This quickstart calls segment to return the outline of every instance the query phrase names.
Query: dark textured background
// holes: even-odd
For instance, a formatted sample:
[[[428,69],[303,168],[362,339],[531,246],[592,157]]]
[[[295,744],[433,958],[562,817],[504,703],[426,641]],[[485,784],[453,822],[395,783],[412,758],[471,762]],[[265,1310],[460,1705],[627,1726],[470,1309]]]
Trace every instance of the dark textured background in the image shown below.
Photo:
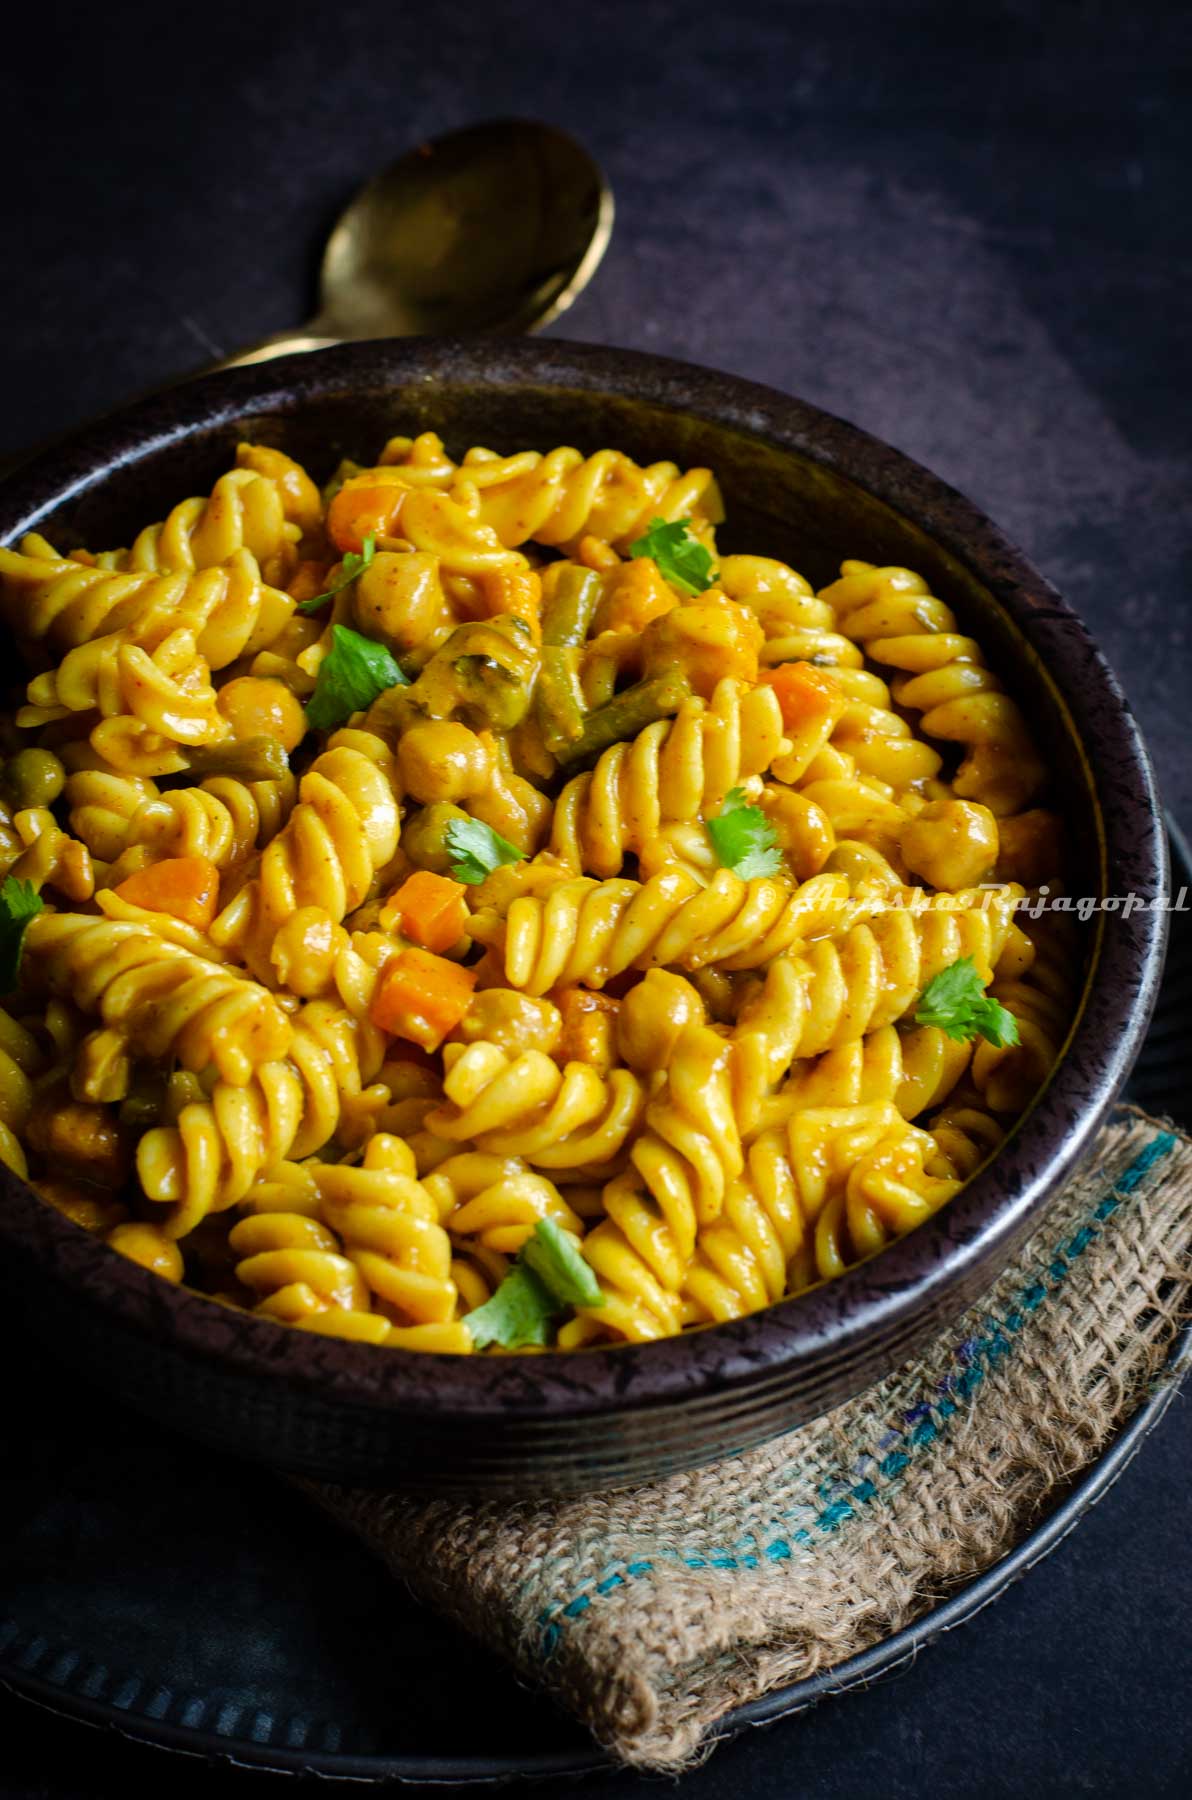
[[[598,279],[556,332],[667,352],[769,381],[853,419],[924,461],[987,508],[1087,617],[1126,684],[1152,745],[1169,806],[1192,825],[1192,772],[1183,746],[1188,703],[1190,264],[1192,25],[1182,4],[990,4],[959,0],[603,4],[590,10],[513,0],[416,9],[399,0],[316,8],[267,1],[201,7],[39,4],[6,30],[1,82],[11,178],[5,187],[0,452],[25,446],[310,313],[320,239],[356,183],[420,136],[483,117],[534,114],[569,127],[590,145],[612,178],[619,207],[614,242]],[[684,1798],[1186,1793],[1192,1782],[1186,1695],[1192,1668],[1192,1577],[1187,1554],[1188,1401],[1181,1401],[1119,1487],[1030,1581],[896,1679],[725,1749],[680,1787]],[[13,1799],[73,1800],[131,1790],[282,1792],[280,1780],[208,1772],[101,1738],[0,1697],[0,1791]],[[656,1790],[620,1778],[584,1784],[589,1799]],[[34,1403],[55,1406],[52,1377]]]

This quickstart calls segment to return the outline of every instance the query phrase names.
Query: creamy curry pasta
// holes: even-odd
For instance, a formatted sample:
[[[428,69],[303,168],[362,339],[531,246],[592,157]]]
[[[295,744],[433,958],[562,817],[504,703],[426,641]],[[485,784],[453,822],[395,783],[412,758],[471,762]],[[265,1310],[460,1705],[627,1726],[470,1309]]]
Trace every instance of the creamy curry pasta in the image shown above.
[[[280,450],[246,443],[206,496],[182,500],[123,549],[63,550],[36,534],[0,552],[0,605],[28,672],[4,727],[0,776],[0,1158],[70,1219],[160,1276],[291,1327],[388,1346],[460,1353],[642,1341],[741,1316],[845,1271],[943,1207],[998,1145],[1047,1077],[1069,1028],[1079,968],[1063,917],[1032,902],[1063,882],[1060,822],[1046,804],[1047,769],[1018,705],[948,606],[912,571],[850,559],[819,593],[785,562],[717,548],[723,509],[714,474],[602,451],[449,452],[430,433],[390,439],[373,467],[343,463],[325,488]]]

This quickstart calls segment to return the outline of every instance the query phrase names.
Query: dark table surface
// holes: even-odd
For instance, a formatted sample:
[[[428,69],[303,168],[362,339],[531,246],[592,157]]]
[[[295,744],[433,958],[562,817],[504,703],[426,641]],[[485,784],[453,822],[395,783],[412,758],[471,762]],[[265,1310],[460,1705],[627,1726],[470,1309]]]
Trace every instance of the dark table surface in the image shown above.
[[[587,10],[520,0],[417,9],[396,0],[304,8],[290,1],[85,7],[48,0],[6,26],[2,116],[14,178],[5,185],[0,455],[49,436],[310,313],[321,237],[356,184],[419,137],[483,117],[540,116],[568,127],[592,147],[617,191],[617,232],[601,273],[555,333],[666,352],[767,381],[849,417],[919,458],[984,506],[1083,612],[1121,676],[1149,737],[1169,808],[1192,826],[1192,771],[1183,746],[1189,707],[1188,588],[1192,546],[1188,185],[1192,167],[1192,17],[1182,5],[975,0],[827,0],[782,4],[607,0]],[[679,1787],[684,1796],[1187,1794],[1192,1786],[1186,1699],[1192,1668],[1192,1575],[1185,1522],[1192,1420],[1182,1400],[1121,1483],[1058,1554],[998,1604],[895,1679],[724,1749]],[[148,1792],[283,1791],[281,1778],[214,1772],[53,1719],[0,1696],[0,1793],[33,1800]],[[648,1790],[629,1777],[585,1783],[590,1800]]]

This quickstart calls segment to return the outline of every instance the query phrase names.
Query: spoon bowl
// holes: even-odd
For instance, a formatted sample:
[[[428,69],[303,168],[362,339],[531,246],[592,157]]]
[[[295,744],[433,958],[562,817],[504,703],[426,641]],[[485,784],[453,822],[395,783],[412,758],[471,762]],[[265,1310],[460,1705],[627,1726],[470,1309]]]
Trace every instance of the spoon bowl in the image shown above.
[[[420,144],[362,189],[340,217],[327,244],[321,269],[319,313],[307,325],[272,336],[218,366],[231,367],[353,339],[472,333],[517,333],[537,330],[568,308],[598,267],[611,234],[614,208],[611,190],[591,156],[565,132],[543,123],[514,120],[478,124]]]

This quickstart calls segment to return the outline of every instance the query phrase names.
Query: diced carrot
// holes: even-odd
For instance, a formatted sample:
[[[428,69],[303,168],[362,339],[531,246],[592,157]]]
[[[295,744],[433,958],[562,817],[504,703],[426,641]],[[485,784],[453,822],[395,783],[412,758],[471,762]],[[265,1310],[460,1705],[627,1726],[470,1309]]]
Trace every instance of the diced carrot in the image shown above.
[[[416,946],[401,949],[385,966],[368,1014],[372,1022],[384,1031],[407,1040],[430,1052],[437,1049],[465,1013],[476,983],[476,972]]]
[[[380,924],[386,929],[396,929],[434,953],[449,950],[458,942],[464,931],[468,916],[463,884],[427,870],[417,870],[384,903],[380,915]]]
[[[607,1074],[613,1063],[613,1039],[620,1002],[606,994],[578,987],[556,990],[550,997],[562,1013],[563,1025],[561,1038],[553,1054],[560,1063],[576,1061],[589,1065],[603,1075]]]
[[[780,665],[763,673],[759,680],[773,687],[779,701],[785,728],[798,730],[827,718],[837,719],[844,709],[845,699],[839,685],[829,672],[806,662],[793,662]]]
[[[208,929],[214,917],[218,900],[219,872],[215,864],[206,858],[195,856],[162,860],[132,874],[119,884],[114,891],[128,902],[151,911],[164,912],[199,930]]]
[[[642,632],[651,621],[673,610],[679,603],[677,594],[662,577],[653,558],[643,557],[622,564],[609,581],[606,593],[597,608],[593,623],[593,631]]]
[[[365,538],[371,534],[378,536],[390,533],[403,503],[410,490],[402,480],[399,469],[377,469],[349,478],[334,496],[328,509],[326,524],[331,541],[342,554],[352,551],[359,553],[363,550]]]

